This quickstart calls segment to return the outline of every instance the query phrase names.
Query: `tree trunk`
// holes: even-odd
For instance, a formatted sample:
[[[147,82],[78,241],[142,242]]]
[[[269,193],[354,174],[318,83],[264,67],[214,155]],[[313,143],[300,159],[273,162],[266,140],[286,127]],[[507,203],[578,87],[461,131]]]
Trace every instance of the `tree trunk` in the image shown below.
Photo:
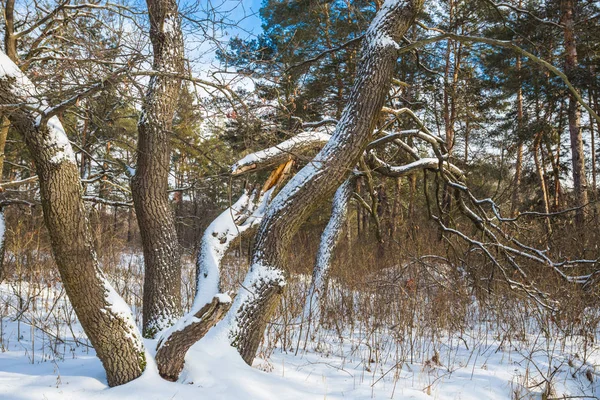
[[[41,111],[49,107],[37,99],[35,87],[19,70],[4,53],[0,53],[0,63],[4,69],[4,75],[0,76],[0,104],[34,104],[36,109],[18,109],[10,114],[11,123],[22,135],[34,161],[39,179],[44,219],[48,230],[55,259],[63,284],[80,322],[104,366],[109,386],[121,385],[140,376],[146,365],[145,355],[142,341],[129,308],[111,286],[100,271],[93,246],[92,238],[82,197],[82,188],[78,170],[72,148],[57,116],[46,119]]]
[[[545,179],[543,166],[539,156],[539,152],[541,149],[540,143],[543,132],[537,134],[534,140],[533,151],[534,160],[536,171],[540,184],[540,194],[542,198],[543,212],[547,214],[549,213],[549,198],[546,184]],[[550,223],[549,218],[545,218],[546,224],[546,228],[547,234],[550,234],[552,231]]]
[[[275,308],[285,285],[286,261],[292,238],[302,223],[320,203],[332,195],[356,164],[372,136],[376,121],[390,88],[391,78],[396,66],[398,46],[393,41],[399,41],[412,23],[422,7],[422,0],[410,0],[405,2],[393,1],[386,2],[367,31],[363,45],[363,54],[358,66],[355,83],[350,94],[348,103],[331,139],[313,160],[292,178],[272,202],[259,228],[253,252],[250,270],[230,313],[230,340],[247,363],[252,363],[271,313]]]
[[[350,201],[354,192],[356,177],[350,177],[338,188],[334,196],[330,219],[321,237],[320,243],[313,271],[311,284],[308,293],[304,306],[304,319],[307,323],[306,336],[307,338],[311,328],[315,329],[319,326],[321,319],[321,313],[326,293],[327,283],[334,251],[342,236],[343,230],[346,223]]]
[[[575,204],[576,207],[582,207],[588,203],[587,183],[585,169],[585,160],[582,135],[580,124],[580,107],[576,98],[569,91],[568,118],[573,170],[573,177]],[[575,75],[578,64],[576,44],[574,29],[574,4],[575,0],[561,0],[562,20],[564,37],[565,57],[565,73],[572,82],[576,82]],[[582,228],[585,216],[584,209],[579,209],[576,214],[576,224],[578,228]]]
[[[225,295],[221,295],[214,298],[212,302],[208,303],[197,312],[190,315],[181,321],[181,326],[171,332],[167,331],[165,336],[160,340],[157,347],[156,360],[159,373],[163,378],[172,381],[176,381],[184,367],[184,359],[187,352],[192,345],[205,336],[208,331],[223,318],[231,306],[231,299]]]
[[[13,62],[17,63],[18,59],[17,50],[17,38],[15,37],[14,14],[14,10],[15,0],[6,0],[5,4],[4,13],[5,20],[4,41],[4,50],[6,54]]]
[[[143,302],[143,332],[145,337],[154,337],[157,333],[173,324],[181,316],[181,275],[180,250],[172,211],[169,203],[168,188],[171,149],[169,136],[181,86],[181,79],[159,74],[151,77],[138,124],[137,168],[132,181],[132,193],[144,251],[145,272]],[[182,74],[184,70],[183,53],[183,40],[177,4],[174,0],[147,0],[150,23],[150,38],[152,42],[154,55],[153,70],[168,74]]]
[[[17,64],[17,40],[14,35],[14,0],[6,0],[4,10],[5,23],[4,28],[4,50],[9,59]],[[2,181],[2,175],[5,156],[5,147],[10,125],[10,121],[8,117],[4,115],[0,115],[0,184]],[[1,223],[0,230],[0,283],[4,278],[4,260],[5,250],[6,228],[4,216],[4,210],[0,208],[0,219]],[[0,192],[4,190],[0,188]]]
[[[518,132],[517,151],[517,156],[515,168],[515,174],[513,184],[513,189],[511,205],[511,216],[514,217],[518,212],[520,204],[520,195],[522,175],[523,153],[523,141],[521,137],[523,124],[523,99],[520,74],[521,68],[521,56],[518,54],[516,64],[516,69],[519,76],[519,86],[517,94],[517,128]]]

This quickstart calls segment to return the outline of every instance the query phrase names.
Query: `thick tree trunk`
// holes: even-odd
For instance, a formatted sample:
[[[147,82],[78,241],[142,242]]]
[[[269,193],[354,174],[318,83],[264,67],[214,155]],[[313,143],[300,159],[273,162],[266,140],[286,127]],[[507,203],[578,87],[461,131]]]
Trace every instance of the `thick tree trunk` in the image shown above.
[[[79,173],[71,146],[57,116],[45,120],[43,110],[49,108],[39,100],[34,86],[9,59],[4,53],[0,53],[0,63],[4,72],[0,77],[0,104],[31,104],[32,108],[14,110],[10,115],[11,123],[23,137],[36,166],[37,174],[39,178],[44,219],[50,236],[53,251],[63,284],[80,322],[104,366],[110,386],[120,385],[141,376],[146,364],[142,341],[130,310],[104,277],[98,266],[83,200]]]
[[[285,285],[286,261],[292,238],[302,223],[319,204],[333,194],[356,164],[365,147],[371,139],[377,118],[390,88],[391,77],[396,65],[398,48],[395,42],[399,40],[413,22],[422,5],[422,0],[388,1],[377,14],[365,36],[362,57],[359,63],[356,80],[347,105],[332,137],[319,154],[287,184],[272,202],[260,226],[253,252],[250,271],[230,312],[230,340],[247,363],[252,363],[263,336],[265,327]]]
[[[588,203],[587,183],[585,167],[585,160],[582,135],[580,123],[580,107],[579,103],[572,93],[569,93],[568,115],[573,171],[573,178],[575,202],[575,206],[581,207]],[[574,78],[578,64],[575,34],[574,29],[574,4],[576,0],[561,0],[562,17],[561,22],[563,26],[565,54],[565,73],[571,81],[576,81]],[[583,227],[585,214],[583,209],[579,209],[576,214],[576,224],[579,229]]]
[[[180,91],[181,80],[171,76],[158,74],[151,77],[138,126],[137,169],[132,181],[132,193],[144,251],[145,271],[143,303],[143,332],[145,337],[154,337],[157,333],[173,324],[181,314],[181,275],[180,250],[173,216],[168,197],[168,180],[170,165],[171,148],[169,136]],[[169,74],[182,74],[184,70],[181,24],[176,0],[147,0],[150,23],[150,33],[154,54],[153,71]]]

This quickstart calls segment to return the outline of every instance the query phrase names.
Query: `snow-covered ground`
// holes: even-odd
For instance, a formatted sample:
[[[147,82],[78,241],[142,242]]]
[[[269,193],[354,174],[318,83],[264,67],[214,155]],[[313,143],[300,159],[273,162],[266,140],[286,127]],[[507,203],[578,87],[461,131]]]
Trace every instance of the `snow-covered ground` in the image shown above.
[[[2,322],[0,349],[0,399],[145,399],[331,399],[528,399],[598,398],[600,388],[596,371],[600,361],[599,347],[592,342],[595,338],[572,335],[566,340],[550,332],[528,332],[519,338],[491,324],[479,323],[459,333],[440,333],[435,337],[400,337],[390,328],[357,324],[351,329],[322,329],[312,335],[308,342],[298,341],[299,327],[293,324],[286,339],[281,339],[282,330],[271,329],[267,347],[260,353],[268,359],[256,359],[253,369],[246,365],[232,348],[223,344],[223,340],[211,333],[191,349],[186,358],[186,365],[179,382],[171,383],[160,378],[152,361],[142,377],[121,387],[109,388],[100,362],[89,345],[59,284],[36,286],[2,284],[0,288],[0,315]],[[146,348],[151,352],[156,343],[146,340]],[[543,397],[550,387],[552,392]],[[19,306],[19,294],[23,301]],[[20,314],[20,322],[14,318]]]

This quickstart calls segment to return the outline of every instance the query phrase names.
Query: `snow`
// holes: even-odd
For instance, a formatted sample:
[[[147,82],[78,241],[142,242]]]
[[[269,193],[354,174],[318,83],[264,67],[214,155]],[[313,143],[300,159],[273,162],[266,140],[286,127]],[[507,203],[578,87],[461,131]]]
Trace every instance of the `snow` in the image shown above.
[[[143,351],[143,345],[142,337],[139,330],[136,325],[134,317],[130,307],[114,289],[112,285],[103,277],[101,277],[106,294],[105,299],[107,305],[106,310],[122,319],[128,327],[127,337],[135,344],[139,351]]]
[[[232,298],[228,294],[220,293],[215,296],[216,297],[217,297],[220,303],[230,303],[232,302]]]
[[[365,36],[368,44],[374,47],[392,47],[397,49],[401,48],[398,44],[386,31],[385,23],[388,18],[388,14],[392,13],[399,8],[404,8],[408,6],[404,0],[386,0],[379,11],[378,11],[370,25]]]
[[[378,45],[385,47],[389,47],[387,46],[393,47],[398,49],[400,48],[399,44],[395,41],[388,35],[384,34],[381,34],[377,36],[377,41]]]
[[[46,147],[50,148],[54,147],[54,151],[50,161],[51,163],[58,164],[64,161],[68,161],[72,163],[76,163],[74,152],[62,125],[57,116],[53,116],[47,121],[48,134],[44,137]]]
[[[157,340],[145,340],[148,364],[146,370],[140,378],[119,387],[109,388],[101,364],[90,347],[85,347],[86,339],[78,322],[58,326],[61,342],[21,322],[20,330],[13,318],[17,312],[18,297],[10,283],[0,287],[0,303],[9,305],[10,314],[1,314],[0,347],[0,398],[4,400],[38,400],[179,399],[199,398],[228,400],[241,399],[293,399],[372,399],[507,400],[516,398],[539,399],[545,387],[544,378],[551,378],[555,398],[567,396],[597,397],[600,386],[595,366],[600,363],[597,331],[594,339],[574,334],[559,340],[555,331],[546,333],[535,329],[532,319],[524,318],[523,325],[529,328],[520,339],[505,339],[513,334],[490,322],[477,323],[456,334],[439,332],[435,342],[426,335],[413,339],[398,336],[393,328],[379,328],[374,332],[360,325],[342,330],[321,328],[307,344],[299,343],[299,352],[277,344],[269,359],[256,359],[253,369],[247,365],[221,335],[224,330],[214,329],[190,349],[179,382],[173,383],[160,378],[153,358]],[[29,320],[52,321],[58,315],[72,315],[72,310],[60,287],[44,288],[43,299],[58,300],[56,307],[44,306],[42,300],[24,313]],[[581,342],[589,340],[586,354],[581,351]]]

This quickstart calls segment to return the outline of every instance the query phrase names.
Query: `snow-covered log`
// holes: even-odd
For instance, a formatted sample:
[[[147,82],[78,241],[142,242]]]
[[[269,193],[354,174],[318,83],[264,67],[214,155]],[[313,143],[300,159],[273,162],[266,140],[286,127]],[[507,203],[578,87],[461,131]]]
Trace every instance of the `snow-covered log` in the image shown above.
[[[106,280],[99,268],[87,219],[87,214],[82,197],[82,188],[73,150],[58,116],[48,117],[50,108],[40,97],[34,85],[4,53],[0,51],[0,104],[11,104],[18,105],[10,110],[9,117],[13,127],[22,135],[34,161],[39,181],[44,218],[50,237],[55,260],[59,270],[63,284],[81,324],[105,368],[109,385],[113,386],[125,383],[140,376],[146,365],[144,347],[130,309]]]

